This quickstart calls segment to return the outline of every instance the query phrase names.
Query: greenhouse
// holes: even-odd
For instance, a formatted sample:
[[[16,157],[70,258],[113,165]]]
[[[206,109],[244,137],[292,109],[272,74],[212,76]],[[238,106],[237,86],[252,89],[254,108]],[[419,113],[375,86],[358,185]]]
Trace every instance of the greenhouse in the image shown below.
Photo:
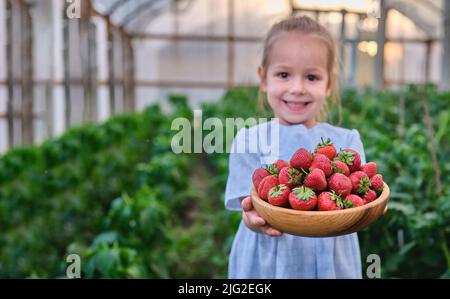
[[[0,278],[153,278],[375,278],[450,278],[450,101],[450,0],[38,0],[0,0],[0,203]],[[268,198],[288,188],[290,192],[280,210],[303,210],[289,199],[299,192],[329,197],[337,214],[378,209],[373,220],[360,219],[361,228],[324,235],[312,232],[314,222],[305,235],[282,229],[262,216],[265,226],[252,226],[252,217],[260,217],[264,211],[252,209],[261,198],[266,209],[278,205]],[[237,132],[254,132],[278,121],[281,126],[275,163],[254,162],[255,153],[232,153],[239,139],[252,139]],[[324,275],[301,262],[283,260],[283,246],[332,246],[335,260],[323,266],[333,268]],[[275,276],[269,275],[257,257],[244,264],[235,253],[244,247],[248,256],[258,256],[262,245],[279,247]],[[340,271],[340,242],[355,236],[356,272]],[[348,193],[336,190],[333,177],[343,176],[351,184]],[[299,148],[305,148],[311,160],[307,166],[293,159]],[[316,187],[309,178],[318,167],[323,174],[324,188]],[[367,256],[380,257],[380,271],[371,274]],[[331,156],[321,152],[329,137],[336,150]],[[327,160],[329,173],[315,162],[318,155]],[[70,268],[73,255],[80,259],[79,269]],[[271,177],[274,183],[261,192],[266,176]],[[348,161],[346,147],[359,153]],[[352,195],[360,198],[362,207],[347,197]],[[322,213],[320,202],[316,205],[310,213]],[[382,174],[381,188],[374,177]],[[247,210],[244,197],[249,198],[251,208]],[[354,183],[355,172],[364,177]],[[265,125],[251,120],[269,120]],[[282,232],[278,240],[271,232]],[[317,255],[306,260],[320,260]],[[290,173],[286,182],[282,174]]]

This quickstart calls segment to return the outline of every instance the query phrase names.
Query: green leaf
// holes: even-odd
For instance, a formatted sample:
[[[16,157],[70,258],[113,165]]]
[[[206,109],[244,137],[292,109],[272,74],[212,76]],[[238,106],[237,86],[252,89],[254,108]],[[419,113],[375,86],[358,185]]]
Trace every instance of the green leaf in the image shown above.
[[[97,269],[99,270],[102,277],[106,278],[111,277],[111,275],[112,269],[116,262],[113,255],[111,253],[108,249],[105,250],[100,252],[95,255],[95,264]]]
[[[399,211],[407,216],[410,216],[414,214],[415,212],[415,207],[411,204],[402,203],[400,202],[390,201],[388,204],[389,210]]]
[[[447,269],[447,271],[443,273],[440,277],[442,279],[450,279],[450,269]]]
[[[111,232],[106,232],[102,233],[96,237],[93,243],[94,248],[100,244],[111,244],[118,241],[118,236],[117,232],[113,231],[109,231]]]

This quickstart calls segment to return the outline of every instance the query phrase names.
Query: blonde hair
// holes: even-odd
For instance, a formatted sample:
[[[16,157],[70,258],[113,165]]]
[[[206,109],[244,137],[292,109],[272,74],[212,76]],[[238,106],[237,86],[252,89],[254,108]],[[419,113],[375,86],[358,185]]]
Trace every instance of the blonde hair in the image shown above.
[[[266,73],[269,65],[269,56],[273,45],[283,33],[290,32],[297,32],[312,35],[321,39],[326,44],[328,56],[327,69],[329,79],[328,83],[328,87],[330,91],[330,95],[325,102],[322,109],[316,117],[316,121],[323,122],[330,116],[330,112],[336,107],[338,110],[338,123],[340,123],[342,116],[339,94],[339,89],[337,76],[338,58],[336,43],[334,39],[327,29],[311,18],[306,16],[302,16],[298,17],[290,17],[279,22],[273,25],[266,36],[264,43],[262,61],[261,66]],[[259,106],[264,110],[266,110],[268,106],[266,96],[260,89],[258,98]]]

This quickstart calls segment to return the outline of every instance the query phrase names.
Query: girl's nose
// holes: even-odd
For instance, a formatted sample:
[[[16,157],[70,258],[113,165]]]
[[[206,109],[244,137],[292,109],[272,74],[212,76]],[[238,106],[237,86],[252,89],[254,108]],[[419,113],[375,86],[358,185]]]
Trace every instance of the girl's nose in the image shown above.
[[[295,94],[305,94],[304,83],[301,79],[295,79],[294,81],[293,79],[290,89],[290,93]]]

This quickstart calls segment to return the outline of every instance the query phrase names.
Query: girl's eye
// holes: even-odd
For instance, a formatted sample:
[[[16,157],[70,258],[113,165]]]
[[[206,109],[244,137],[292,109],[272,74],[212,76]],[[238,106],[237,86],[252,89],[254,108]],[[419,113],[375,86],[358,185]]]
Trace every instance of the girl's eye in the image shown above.
[[[283,78],[283,79],[288,77],[288,73],[286,72],[281,72],[277,75],[281,78]]]
[[[307,78],[309,81],[314,81],[318,79],[317,76],[313,75],[308,75]]]

